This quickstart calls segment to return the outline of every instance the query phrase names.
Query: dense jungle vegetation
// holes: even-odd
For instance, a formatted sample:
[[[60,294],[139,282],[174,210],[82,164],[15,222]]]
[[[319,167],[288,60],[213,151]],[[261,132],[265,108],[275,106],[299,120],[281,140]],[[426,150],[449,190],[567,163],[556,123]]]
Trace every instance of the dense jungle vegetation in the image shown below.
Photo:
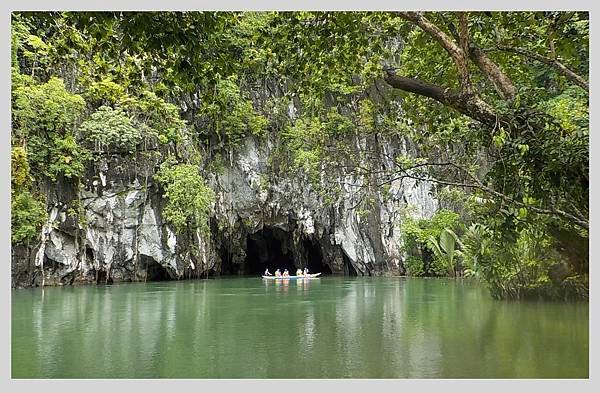
[[[496,298],[542,297],[559,299],[588,297],[589,161],[588,13],[580,12],[187,12],[50,12],[12,14],[12,243],[35,246],[48,213],[43,191],[62,178],[76,183],[85,176],[86,164],[109,152],[135,153],[153,160],[160,169],[155,179],[163,188],[168,204],[164,216],[178,232],[196,228],[206,231],[214,196],[204,177],[231,158],[243,138],[276,134],[281,143],[279,169],[307,173],[327,202],[337,191],[319,172],[328,165],[349,167],[361,176],[384,175],[384,182],[367,182],[367,186],[386,189],[393,180],[411,179],[433,182],[446,207],[429,220],[413,219],[408,206],[402,224],[406,273],[412,276],[465,276],[483,280]],[[396,159],[396,168],[381,175],[380,168],[359,165],[350,152],[351,135],[364,134],[407,137],[419,147],[419,154]],[[80,220],[80,206],[74,204],[68,211]],[[301,110],[292,116],[287,112],[291,101]],[[357,209],[369,209],[367,199]]]

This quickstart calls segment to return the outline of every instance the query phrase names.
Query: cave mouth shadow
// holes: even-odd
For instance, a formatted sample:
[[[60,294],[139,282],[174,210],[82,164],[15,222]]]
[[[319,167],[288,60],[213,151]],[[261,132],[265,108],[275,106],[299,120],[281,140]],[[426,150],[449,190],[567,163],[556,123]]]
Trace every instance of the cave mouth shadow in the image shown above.
[[[349,276],[358,276],[358,274],[356,270],[352,264],[349,257],[347,256],[346,252],[342,252],[343,265],[343,269],[344,275]]]
[[[316,273],[320,272],[324,275],[328,275],[332,274],[332,271],[328,264],[325,263],[321,247],[316,239],[311,237],[303,239],[302,244],[303,251],[306,257],[306,266],[310,273]]]
[[[297,268],[302,268],[307,267],[309,271],[315,273],[320,272],[324,274],[331,274],[331,270],[328,265],[324,263],[323,256],[320,245],[316,239],[309,238],[305,238],[301,241],[299,250],[294,250],[292,235],[291,233],[275,227],[265,227],[261,230],[247,235],[246,242],[246,258],[244,264],[244,273],[250,275],[262,275],[267,267],[272,274],[277,268],[281,271],[288,270],[290,275],[295,275]],[[299,253],[302,255],[294,255],[294,251]]]
[[[166,268],[157,262],[154,258],[144,255],[140,255],[140,271],[143,278],[144,276],[144,281],[152,282],[157,281],[170,281],[174,279]]]

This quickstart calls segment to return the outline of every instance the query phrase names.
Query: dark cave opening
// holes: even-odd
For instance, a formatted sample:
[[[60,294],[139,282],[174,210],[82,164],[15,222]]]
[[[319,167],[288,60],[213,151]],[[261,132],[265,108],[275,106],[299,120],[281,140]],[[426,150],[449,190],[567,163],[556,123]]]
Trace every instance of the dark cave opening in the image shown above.
[[[225,247],[221,246],[219,250],[219,254],[221,259],[221,263],[220,274],[223,275],[236,275],[240,274],[240,266],[233,263],[232,251],[230,247]]]
[[[302,244],[305,252],[306,258],[306,262],[309,273],[316,273],[320,272],[324,275],[332,274],[330,267],[324,263],[323,255],[320,246],[316,240],[312,238],[308,239],[308,238],[303,240]]]
[[[152,258],[145,255],[140,255],[140,267],[142,271],[142,276],[144,279],[144,281],[167,281],[173,279],[166,268],[161,265]]]
[[[296,268],[302,268],[307,267],[311,273],[316,273],[321,272],[324,276],[332,273],[331,267],[324,262],[323,253],[317,240],[313,238],[305,238],[301,241],[299,251],[293,245],[292,235],[290,233],[275,227],[266,227],[259,231],[247,235],[246,250],[246,258],[244,266],[244,273],[251,275],[262,275],[267,267],[272,274],[277,268],[282,272],[287,268],[290,275],[296,275]],[[294,251],[301,253],[301,255],[294,255]]]
[[[296,268],[291,250],[289,250],[288,243],[290,237],[288,233],[278,228],[273,228],[267,227],[253,234],[248,234],[246,246],[246,254],[245,273],[253,275],[263,274],[267,267],[272,274],[277,268],[282,271],[287,268],[291,275],[294,275]]]
[[[106,270],[101,269],[96,271],[96,284],[102,284],[106,283],[107,278],[107,274]]]
[[[94,261],[94,251],[91,247],[87,246],[85,248],[85,256],[87,261],[91,263],[92,262]]]

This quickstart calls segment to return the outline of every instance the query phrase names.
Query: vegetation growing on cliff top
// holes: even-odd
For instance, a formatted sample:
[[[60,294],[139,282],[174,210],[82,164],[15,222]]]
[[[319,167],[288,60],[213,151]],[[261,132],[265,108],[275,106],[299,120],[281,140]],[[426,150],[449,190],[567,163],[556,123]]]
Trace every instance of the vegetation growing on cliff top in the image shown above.
[[[465,224],[456,230],[463,268],[486,281],[498,297],[518,297],[528,292],[554,295],[567,287],[587,294],[589,206],[589,160],[588,13],[570,12],[190,12],[22,13],[13,15],[12,45],[13,111],[13,147],[24,149],[34,182],[13,195],[13,233],[21,224],[26,230],[13,241],[33,237],[44,216],[17,194],[39,195],[42,179],[80,179],[87,164],[110,146],[129,152],[156,148],[179,160],[158,177],[166,190],[175,190],[180,178],[192,179],[204,191],[202,178],[188,167],[197,148],[226,157],[245,137],[273,136],[281,141],[278,166],[296,171],[320,187],[324,200],[334,200],[340,184],[329,184],[321,168],[345,168],[366,179],[363,186],[382,194],[391,183],[407,180],[428,181],[464,192]],[[418,153],[397,160],[392,168],[380,168],[370,157],[382,153],[372,149],[380,138],[407,139],[418,145]],[[192,213],[194,224],[201,228],[207,217],[208,192],[186,198],[168,214],[177,227]],[[407,265],[418,274],[437,274],[411,256]],[[36,217],[18,218],[23,209],[29,209]],[[420,245],[431,252],[431,236]],[[439,244],[441,232],[431,235]]]
[[[46,218],[49,207],[45,206],[44,189],[54,187],[58,181],[70,182],[76,188],[80,186],[87,166],[98,160],[103,155],[116,153],[130,155],[148,150],[156,150],[161,146],[175,145],[182,141],[186,124],[175,105],[159,97],[147,85],[132,87],[127,81],[131,68],[124,68],[116,75],[99,66],[105,63],[96,56],[84,62],[84,53],[78,50],[90,49],[90,41],[72,26],[64,26],[65,19],[56,18],[56,30],[52,35],[45,29],[44,18],[26,17],[16,14],[13,19],[12,50],[13,54],[12,73],[12,143],[13,147],[12,222],[13,244],[28,244],[39,239],[41,227]],[[66,55],[67,62],[61,65],[73,67],[68,72],[63,69],[53,70]],[[63,53],[67,46],[72,48],[69,54]],[[77,215],[81,213],[73,210],[67,213]],[[84,217],[78,217],[80,222],[86,221]],[[124,55],[125,60],[131,60],[130,56]]]

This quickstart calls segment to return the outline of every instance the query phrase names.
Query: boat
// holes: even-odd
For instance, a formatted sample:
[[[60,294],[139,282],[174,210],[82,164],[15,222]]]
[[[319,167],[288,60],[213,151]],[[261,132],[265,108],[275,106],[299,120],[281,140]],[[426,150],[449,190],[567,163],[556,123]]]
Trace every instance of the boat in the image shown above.
[[[316,273],[314,274],[309,274],[308,277],[304,276],[290,276],[286,277],[280,276],[282,277],[268,276],[262,276],[263,279],[269,279],[274,280],[281,279],[279,280],[286,279],[299,279],[297,280],[306,279],[313,279],[320,278],[319,276],[323,273]]]

